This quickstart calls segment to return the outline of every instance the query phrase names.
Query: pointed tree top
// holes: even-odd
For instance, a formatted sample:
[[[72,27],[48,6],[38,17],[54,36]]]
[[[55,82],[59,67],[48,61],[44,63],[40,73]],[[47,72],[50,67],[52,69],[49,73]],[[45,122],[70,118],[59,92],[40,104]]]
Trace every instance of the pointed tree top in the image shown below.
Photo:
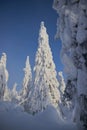
[[[41,21],[41,27],[44,26],[44,21]]]
[[[41,42],[42,44],[42,39],[45,39],[43,40],[47,42],[48,40],[48,36],[46,28],[44,25],[44,21],[42,21],[40,25],[39,36],[38,40],[40,44]],[[44,41],[44,43],[45,43],[45,42]]]
[[[6,62],[7,58],[6,53],[2,52],[4,53],[2,53],[1,62],[6,69]]]
[[[28,55],[26,59],[25,68],[23,70],[26,72],[31,71],[31,68],[29,60],[29,56]]]
[[[27,56],[26,61],[26,66],[29,65],[29,56]]]
[[[1,54],[6,57],[6,53],[4,52]]]
[[[7,58],[6,53],[3,52],[2,55],[1,59],[4,59],[2,58],[6,59]]]
[[[40,25],[40,31],[42,32],[44,29],[46,32],[46,27],[44,25],[44,21],[42,21]]]

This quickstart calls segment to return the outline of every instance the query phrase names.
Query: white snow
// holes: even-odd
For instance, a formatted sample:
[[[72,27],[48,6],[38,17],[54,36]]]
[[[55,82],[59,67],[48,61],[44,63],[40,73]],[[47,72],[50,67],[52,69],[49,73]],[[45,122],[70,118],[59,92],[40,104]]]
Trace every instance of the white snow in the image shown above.
[[[66,87],[63,75],[63,72],[61,70],[59,73],[58,71],[58,75],[59,87],[60,95],[63,96],[65,88]]]
[[[61,58],[64,65],[64,67],[67,77],[66,75],[66,80],[65,97],[65,101],[66,103],[68,98],[71,101],[69,101],[72,107],[72,112],[74,116],[74,118],[78,126],[81,124],[83,128],[81,129],[83,129],[87,128],[87,107],[84,105],[87,104],[87,0],[54,0],[53,8],[56,10],[58,14],[57,27],[57,31],[56,38],[60,38],[62,42]]]
[[[7,86],[8,76],[8,72],[6,68],[6,63],[7,57],[5,53],[2,53],[2,55],[0,61],[0,100],[3,100],[5,91],[5,89]]]
[[[13,96],[11,93],[11,91],[6,85],[5,90],[3,100],[6,101],[11,101]]]
[[[5,70],[6,82],[8,81],[9,76],[8,72],[6,68],[6,64],[7,58],[6,53],[2,53],[1,61],[0,62],[3,66]]]
[[[31,68],[29,60],[29,56],[28,55],[26,59],[25,68],[22,70],[24,70],[24,74],[23,85],[21,94],[21,98],[27,98],[30,91],[32,79],[32,75]]]
[[[74,124],[70,122],[65,122],[61,121],[59,116],[58,115],[57,111],[51,106],[47,107],[47,109],[45,111],[38,114],[34,116],[27,114],[29,113],[24,112],[23,108],[18,106],[15,104],[14,104],[7,102],[0,102],[0,130],[74,130],[72,129],[76,130],[76,128],[75,124]]]
[[[56,38],[60,38],[62,42],[61,58],[64,65],[64,69],[67,75],[66,80],[66,86],[63,77],[62,72],[59,72],[59,83],[56,77],[57,75],[49,42],[49,38],[46,27],[45,28],[44,22],[41,22],[39,33],[38,44],[38,49],[36,54],[34,72],[35,76],[32,84],[32,76],[31,67],[29,61],[29,56],[27,56],[24,71],[23,88],[20,94],[16,91],[16,83],[12,90],[8,89],[7,83],[9,75],[6,66],[7,55],[4,52],[0,60],[0,129],[3,130],[37,130],[35,129],[42,130],[73,130],[77,130],[76,126],[72,123],[72,119],[79,127],[79,129],[84,126],[87,127],[87,105],[86,107],[87,101],[87,0],[54,0],[54,7],[59,15],[57,22],[57,31]],[[25,110],[31,113],[36,115],[34,116],[29,114],[25,112]],[[68,119],[68,121],[61,119],[61,114],[64,119]],[[19,104],[13,104],[17,102]]]
[[[59,98],[60,96],[58,89],[59,84],[56,77],[57,75],[55,68],[55,65],[53,61],[53,58],[51,50],[49,43],[49,39],[44,22],[41,22],[38,41],[39,46],[38,44],[38,49],[36,53],[35,63],[34,72],[35,76],[34,74],[34,80],[32,94],[30,96],[30,101],[29,101],[31,109],[31,113],[32,111],[34,112],[43,111],[47,106],[47,105],[51,104],[55,106],[56,107],[57,107]]]

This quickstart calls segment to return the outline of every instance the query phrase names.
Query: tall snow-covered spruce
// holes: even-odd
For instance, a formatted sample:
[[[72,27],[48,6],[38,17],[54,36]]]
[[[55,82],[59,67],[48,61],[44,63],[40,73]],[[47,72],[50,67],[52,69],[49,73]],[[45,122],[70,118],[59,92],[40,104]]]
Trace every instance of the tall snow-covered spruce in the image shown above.
[[[57,34],[56,36],[61,39],[62,43],[62,47],[61,56],[63,62],[65,66],[65,70],[67,75],[67,79],[65,91],[64,95],[65,101],[69,102],[70,103],[70,107],[73,109],[72,113],[73,121],[76,122],[80,130],[80,129],[85,130],[87,129],[87,0],[54,0],[54,6],[53,6],[57,11],[58,15],[59,15],[57,23]]]
[[[5,53],[2,53],[2,56],[0,62],[0,100],[4,100],[4,95],[6,91],[4,90],[8,89],[7,86],[8,76],[8,72],[6,68],[6,63],[7,57]]]
[[[21,95],[23,100],[27,98],[28,98],[29,92],[31,87],[32,79],[32,75],[31,68],[29,60],[29,56],[27,56],[25,66],[24,70],[23,68],[25,75],[24,73],[23,86]]]
[[[60,96],[59,93],[58,88],[59,84],[56,77],[57,73],[56,75],[55,65],[53,61],[53,58],[50,46],[49,45],[49,38],[47,33],[46,28],[44,25],[44,22],[41,22],[39,34],[38,43],[39,44],[38,49],[36,55],[34,71],[35,76],[34,78],[33,89],[31,101],[31,111],[34,113],[41,111],[47,107],[47,106],[51,104],[52,105],[56,107],[58,106],[58,101]]]

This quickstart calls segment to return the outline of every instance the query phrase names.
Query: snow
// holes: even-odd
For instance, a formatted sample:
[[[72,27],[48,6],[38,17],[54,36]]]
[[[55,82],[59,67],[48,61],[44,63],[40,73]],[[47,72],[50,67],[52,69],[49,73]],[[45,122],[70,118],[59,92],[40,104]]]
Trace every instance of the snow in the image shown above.
[[[72,78],[72,77],[76,78],[77,75],[77,71],[75,66],[72,62],[72,61],[68,55],[66,54],[64,54],[62,58],[63,62],[65,66],[64,70],[68,77]]]
[[[57,107],[59,98],[60,98],[60,95],[58,89],[59,84],[57,80],[57,75],[55,67],[55,63],[54,63],[52,54],[51,49],[49,43],[49,39],[46,27],[45,28],[44,22],[41,22],[39,33],[38,44],[38,48],[36,54],[35,62],[34,73],[34,80],[32,89],[33,89],[29,99],[29,103],[31,110],[30,108],[31,113],[33,112],[37,113],[36,112],[42,111],[50,104],[55,105],[53,106]]]
[[[11,91],[6,85],[5,90],[3,100],[6,101],[11,101],[12,99],[11,95],[12,97],[13,95],[12,96]]]
[[[72,121],[76,123],[79,129],[79,130],[87,127],[87,70],[87,0],[54,0],[54,7],[57,11],[58,15],[57,26],[57,31],[56,38],[60,38],[62,42],[61,58],[64,65],[64,69],[66,74],[66,86],[63,77],[62,72],[59,72],[58,77],[59,75],[59,83],[56,77],[57,75],[50,46],[49,43],[49,37],[45,26],[43,20],[41,23],[39,33],[38,44],[38,49],[36,54],[34,72],[35,76],[32,84],[32,76],[31,67],[29,61],[29,56],[27,56],[24,71],[23,88],[20,94],[16,91],[16,83],[12,90],[8,89],[7,83],[9,78],[8,72],[6,68],[6,63],[7,57],[5,53],[3,53],[0,62],[0,101],[4,101],[0,103],[0,130],[15,130],[19,129],[24,130],[29,130],[29,129],[33,130],[37,129],[48,130],[48,129],[53,130],[59,130],[57,129],[64,130],[73,130],[71,129],[78,130],[75,126]],[[34,116],[29,114],[30,113],[35,114]],[[9,100],[11,102],[5,102]],[[27,114],[25,111],[29,112]],[[65,119],[63,121],[62,117]]]
[[[11,113],[10,112],[12,111],[17,112],[18,111],[19,112],[24,111],[23,107],[17,105],[17,104],[7,101],[0,101],[0,113],[7,112]]]
[[[26,59],[25,68],[23,69],[24,71],[24,77],[23,82],[23,86],[21,94],[22,98],[27,98],[31,87],[32,77],[31,67],[30,64],[29,60],[29,56],[28,55]]]
[[[3,130],[30,130],[28,129],[33,130],[59,130],[57,129],[62,130],[74,130],[72,129],[76,130],[76,128],[75,124],[74,124],[70,122],[69,123],[67,122],[63,122],[58,115],[57,111],[51,106],[47,107],[47,108],[44,112],[40,112],[40,113],[34,116],[27,114],[29,113],[24,112],[23,108],[14,104],[7,102],[0,102],[0,129]]]
[[[59,87],[60,95],[63,96],[66,84],[65,86],[65,83],[62,71],[60,71],[59,73],[58,71],[58,75]]]
[[[15,102],[14,103],[18,102],[18,95],[19,97],[17,89],[17,84],[16,82],[13,86],[12,90],[10,90],[11,100],[11,102]]]
[[[87,92],[87,73],[82,70],[79,69],[78,72],[79,73],[78,78],[77,87],[78,85],[78,95],[83,94],[85,94],[86,96]]]
[[[57,11],[58,15],[57,26],[57,31],[56,38],[60,38],[62,42],[61,58],[64,65],[64,69],[66,74],[66,86],[64,96],[65,99],[64,100],[66,104],[68,99],[69,101],[69,103],[72,109],[71,111],[73,117],[74,114],[74,118],[78,126],[80,125],[84,127],[81,129],[83,129],[87,128],[87,107],[85,107],[85,104],[87,104],[87,0],[54,0],[53,8]]]
[[[7,86],[8,76],[8,72],[6,68],[6,62],[7,58],[6,60],[6,54],[4,53],[3,52],[0,60],[0,100],[3,100],[5,89]]]
[[[6,53],[2,53],[1,61],[0,62],[3,66],[5,70],[6,82],[8,81],[9,76],[8,72],[6,68],[6,64],[7,58]]]

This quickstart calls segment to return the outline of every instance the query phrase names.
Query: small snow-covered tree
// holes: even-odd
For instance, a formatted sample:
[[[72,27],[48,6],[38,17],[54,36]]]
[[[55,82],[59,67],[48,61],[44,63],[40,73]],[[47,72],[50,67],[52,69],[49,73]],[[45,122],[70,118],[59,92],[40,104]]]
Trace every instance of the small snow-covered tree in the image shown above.
[[[5,71],[6,83],[8,80],[9,76],[8,72],[6,68],[6,64],[7,58],[6,53],[2,53],[1,61],[0,61],[3,66],[5,70]]]
[[[23,99],[28,98],[29,92],[31,88],[32,79],[32,75],[31,68],[29,61],[29,56],[27,56],[25,67],[24,69],[23,69],[25,74],[24,77],[23,82],[23,86],[21,95]]]
[[[44,111],[42,110],[44,109],[50,104],[56,107],[58,106],[58,102],[60,95],[58,89],[59,84],[57,80],[56,75],[55,65],[53,61],[53,58],[50,46],[49,45],[49,40],[48,35],[47,33],[45,25],[44,27],[44,22],[41,22],[38,41],[39,44],[38,49],[36,55],[34,71],[35,77],[34,76],[33,91],[31,97],[31,103],[30,101],[31,105],[30,105],[31,107],[31,111],[36,113],[36,112],[40,111]]]
[[[5,89],[4,96],[3,100],[6,101],[10,101],[11,103],[11,91],[6,85]]]
[[[62,71],[58,72],[58,78],[59,84],[59,88],[61,99],[64,93],[65,87],[65,83]]]
[[[13,86],[13,87],[11,91],[11,102],[18,103],[18,93],[17,88],[17,84],[16,82]]]
[[[6,68],[6,62],[7,58],[5,53],[3,53],[0,61],[0,100],[3,100],[4,95],[5,91],[5,89],[7,86],[8,76],[8,72]]]
[[[3,98],[5,90],[6,84],[6,80],[4,68],[2,64],[0,62],[0,100],[3,100]]]

